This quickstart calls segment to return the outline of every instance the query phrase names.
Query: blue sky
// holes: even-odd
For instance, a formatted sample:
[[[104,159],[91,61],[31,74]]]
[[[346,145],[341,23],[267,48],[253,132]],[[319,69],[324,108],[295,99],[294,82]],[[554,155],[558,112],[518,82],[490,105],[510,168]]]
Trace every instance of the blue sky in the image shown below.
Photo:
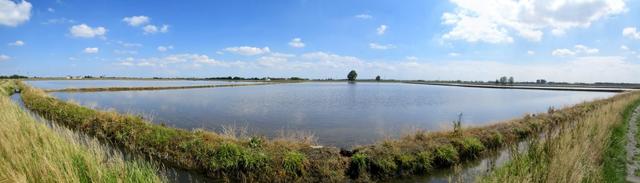
[[[115,76],[210,77],[216,76],[275,77],[344,78],[349,70],[356,69],[361,78],[372,78],[379,74],[384,78],[404,79],[491,80],[503,75],[513,76],[518,80],[533,80],[541,78],[557,81],[581,81],[640,82],[640,31],[636,27],[640,26],[640,5],[637,1],[614,0],[530,0],[505,0],[395,1],[293,0],[271,1],[245,0],[223,1],[124,1],[106,0],[84,1],[76,0],[40,1],[0,0],[0,75],[17,74],[36,76],[97,75]]]

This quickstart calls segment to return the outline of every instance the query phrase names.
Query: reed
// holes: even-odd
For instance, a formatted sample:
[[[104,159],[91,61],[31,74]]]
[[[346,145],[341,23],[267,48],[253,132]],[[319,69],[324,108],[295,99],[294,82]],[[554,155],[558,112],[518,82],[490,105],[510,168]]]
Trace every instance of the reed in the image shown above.
[[[605,104],[581,118],[564,123],[557,128],[548,132],[541,138],[535,138],[530,141],[528,149],[522,152],[515,152],[508,163],[482,179],[483,182],[624,182],[625,170],[625,157],[624,140],[626,132],[625,125],[631,110],[639,104],[640,93],[636,92],[615,96],[611,102]]]
[[[139,160],[125,161],[120,153],[100,144],[97,140],[53,124],[49,128],[45,124],[36,121],[31,115],[24,111],[7,97],[8,91],[0,96],[0,120],[3,124],[0,128],[0,182],[127,182],[165,182],[165,178],[158,174],[158,169],[155,165]],[[0,90],[13,89],[13,81],[0,82]]]

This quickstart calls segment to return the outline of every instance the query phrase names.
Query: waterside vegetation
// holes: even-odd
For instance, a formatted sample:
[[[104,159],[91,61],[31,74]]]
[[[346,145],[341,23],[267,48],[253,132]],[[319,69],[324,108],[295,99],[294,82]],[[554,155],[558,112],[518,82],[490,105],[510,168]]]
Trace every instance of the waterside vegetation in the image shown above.
[[[157,166],[142,160],[124,160],[120,153],[100,144],[97,140],[84,135],[53,124],[49,125],[39,122],[10,99],[9,96],[17,86],[13,80],[0,80],[0,121],[2,121],[2,128],[0,128],[0,182],[138,182],[163,182],[167,179],[158,174]]]
[[[594,107],[591,112],[583,114],[583,117],[559,123],[558,127],[547,131],[539,138],[532,138],[527,149],[521,152],[515,150],[509,162],[482,179],[483,182],[625,182],[626,156],[625,150],[626,126],[632,111],[640,104],[640,93],[634,92],[617,95]]]
[[[618,109],[604,110],[613,105],[621,105],[633,96],[637,97],[639,93],[624,93],[611,98],[584,103],[558,110],[550,109],[548,113],[528,115],[523,118],[483,127],[459,128],[454,131],[432,132],[419,131],[398,139],[385,140],[371,145],[356,147],[352,150],[341,150],[337,148],[319,146],[306,138],[287,138],[269,139],[259,136],[233,136],[200,130],[189,131],[153,124],[138,116],[124,115],[113,112],[98,111],[51,97],[41,90],[20,83],[22,98],[26,107],[46,118],[59,123],[69,128],[89,134],[99,139],[123,146],[129,150],[146,154],[180,167],[205,173],[210,176],[229,181],[249,181],[272,182],[294,181],[305,182],[342,182],[347,180],[366,181],[375,181],[417,174],[426,174],[436,168],[445,168],[464,161],[477,158],[487,151],[520,141],[522,139],[579,121],[589,120],[593,116],[605,115]]]

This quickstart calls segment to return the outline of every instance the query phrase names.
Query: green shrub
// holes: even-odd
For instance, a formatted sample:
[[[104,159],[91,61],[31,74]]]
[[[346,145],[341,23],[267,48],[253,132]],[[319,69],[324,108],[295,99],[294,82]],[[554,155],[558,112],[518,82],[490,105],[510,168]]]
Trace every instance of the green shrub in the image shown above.
[[[487,147],[492,148],[501,147],[504,142],[504,137],[501,133],[497,131],[493,131],[488,141],[485,143]]]
[[[434,157],[433,157],[432,153],[431,153],[427,151],[423,151],[416,154],[416,166],[415,170],[420,173],[425,173],[432,168],[432,165]]]
[[[216,150],[210,163],[211,169],[215,170],[226,169],[232,169],[236,170],[240,168],[243,157],[245,154],[245,150],[235,144],[223,143]]]
[[[305,171],[304,170],[304,166],[306,159],[305,155],[301,153],[294,151],[290,151],[285,155],[283,164],[284,168],[285,171],[290,174],[296,176],[303,175]]]
[[[404,153],[403,154],[396,156],[396,163],[398,167],[399,172],[402,174],[406,174],[414,172],[417,168],[418,164],[417,166],[418,161],[417,163],[416,159],[418,157],[412,154]]]
[[[458,152],[454,146],[450,144],[447,144],[436,147],[435,152],[435,159],[436,165],[441,166],[447,166],[453,164],[459,160],[459,157]]]
[[[395,173],[398,167],[395,162],[392,156],[388,155],[381,155],[381,156],[373,158],[369,158],[370,165],[370,172],[373,176],[382,177],[386,177]]]
[[[368,158],[366,154],[360,153],[355,153],[351,158],[351,160],[349,166],[348,173],[351,178],[357,178],[362,174],[366,173],[367,168],[367,164]]]
[[[485,147],[482,143],[481,141],[474,137],[465,137],[462,141],[460,145],[461,145],[461,154],[465,157],[470,157],[468,158],[476,157],[479,153],[485,149]]]

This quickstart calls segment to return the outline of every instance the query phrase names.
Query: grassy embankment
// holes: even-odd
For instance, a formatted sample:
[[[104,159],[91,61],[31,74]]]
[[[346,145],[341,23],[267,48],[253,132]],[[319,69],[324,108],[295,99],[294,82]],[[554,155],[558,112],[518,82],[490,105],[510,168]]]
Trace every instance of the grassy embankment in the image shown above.
[[[482,179],[483,182],[625,182],[626,157],[625,150],[627,126],[626,125],[632,110],[639,104],[640,92],[621,94],[613,97],[610,102],[602,105],[597,109],[589,113],[583,118],[564,123],[557,128],[544,134],[542,138],[535,138],[531,140],[528,149],[522,152],[515,152],[508,163]]]
[[[51,120],[60,122],[66,126],[121,145],[130,150],[148,154],[185,168],[205,172],[210,176],[224,178],[228,180],[241,180],[271,182],[276,181],[341,181],[352,179],[359,181],[375,181],[408,175],[429,173],[433,168],[444,168],[465,160],[477,158],[480,154],[488,150],[510,144],[524,138],[572,121],[580,121],[594,115],[606,115],[593,112],[627,99],[630,94],[625,94],[608,99],[585,103],[544,114],[540,114],[484,127],[461,129],[451,132],[419,132],[394,140],[386,140],[372,145],[359,147],[352,151],[341,153],[338,149],[330,147],[320,148],[312,148],[313,142],[285,139],[266,139],[262,137],[232,137],[202,130],[189,131],[152,124],[139,117],[95,110],[55,99],[38,89],[23,86],[23,100],[28,108]]]
[[[157,168],[147,162],[139,161],[124,161],[119,154],[102,145],[96,140],[83,135],[79,135],[67,129],[54,125],[50,128],[45,124],[37,122],[28,113],[24,111],[8,97],[15,87],[14,81],[0,80],[0,119],[2,123],[0,127],[0,182],[126,182],[161,182],[166,179],[157,175]]]
[[[44,90],[47,92],[90,92],[113,91],[124,91],[147,90],[162,90],[185,89],[208,88],[229,87],[252,86],[278,84],[273,82],[265,82],[263,83],[237,84],[232,84],[210,85],[205,85],[183,86],[178,86],[156,87],[110,87],[88,88],[72,88],[58,89]]]

